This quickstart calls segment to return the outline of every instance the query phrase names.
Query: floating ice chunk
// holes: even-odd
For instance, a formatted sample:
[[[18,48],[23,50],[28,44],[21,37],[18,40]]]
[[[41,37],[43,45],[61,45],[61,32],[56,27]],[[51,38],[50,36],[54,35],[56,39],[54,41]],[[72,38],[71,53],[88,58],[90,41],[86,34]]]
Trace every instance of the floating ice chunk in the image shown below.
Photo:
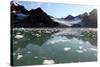
[[[97,49],[93,48],[91,48],[88,50],[97,51]]]
[[[79,49],[82,49],[84,47],[80,46],[79,45]]]
[[[18,35],[22,33],[18,32],[16,34]]]
[[[25,28],[21,28],[21,30],[25,30]]]
[[[12,13],[16,13],[17,12],[13,10]]]
[[[38,34],[35,34],[35,36],[40,37],[42,35]]]
[[[49,31],[45,31],[45,33],[52,33]]]
[[[22,35],[16,35],[15,38],[18,39],[25,37]]]
[[[43,64],[54,64],[56,62],[53,60],[45,60],[44,59]]]
[[[34,56],[35,59],[39,57],[38,56]]]
[[[68,51],[72,49],[68,47],[67,47],[66,48],[65,46],[64,51]]]
[[[82,50],[76,50],[76,52],[80,53],[84,53],[83,52]]]
[[[20,59],[24,56],[22,55],[18,55],[17,58],[18,61]]]
[[[52,44],[53,44],[57,43],[54,41],[49,42]]]

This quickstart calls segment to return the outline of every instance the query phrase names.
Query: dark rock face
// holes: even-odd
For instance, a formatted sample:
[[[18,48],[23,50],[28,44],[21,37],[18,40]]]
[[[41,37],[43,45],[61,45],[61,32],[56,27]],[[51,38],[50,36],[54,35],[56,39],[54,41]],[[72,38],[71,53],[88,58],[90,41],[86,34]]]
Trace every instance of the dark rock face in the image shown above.
[[[82,19],[82,15],[80,14],[74,17],[77,18]]]
[[[84,27],[97,28],[97,10],[95,9],[93,10],[88,14],[88,13],[83,14],[82,18],[83,17],[82,23],[81,21],[82,27]]]
[[[91,25],[89,26],[93,27],[97,27],[97,10],[95,9],[91,11],[89,16],[89,20],[91,23]]]
[[[81,27],[81,25],[79,24],[74,24],[70,27],[74,28],[72,27]]]
[[[17,28],[22,27],[59,27],[60,24],[59,23],[52,20],[49,16],[49,15],[46,14],[41,8],[33,9],[29,11],[24,8],[24,6],[19,5],[17,6],[12,3],[11,6],[11,18],[11,22],[13,26],[11,27],[19,27]],[[13,11],[15,11],[15,13],[12,12]]]
[[[66,20],[74,20],[74,17],[72,15],[68,15],[65,19]]]
[[[33,9],[29,11],[29,16],[27,20],[28,24],[30,24],[33,26],[31,27],[55,27],[59,25],[57,22],[55,22],[51,19],[50,18],[41,8],[38,8],[34,10]],[[31,25],[29,25],[29,26],[30,26]]]
[[[13,2],[12,0],[11,2],[11,13],[12,11],[16,11],[16,13],[19,13],[28,14],[28,10],[25,9],[24,6],[20,5],[16,3],[18,5],[16,6]]]
[[[28,10],[25,9],[24,6],[22,6],[16,3],[17,5],[14,4],[12,0],[11,3],[11,7],[10,5],[11,11],[10,9],[11,15],[11,22],[12,28],[17,27],[21,27],[25,25],[24,22],[25,24],[26,18],[24,17],[27,17],[28,13]],[[22,16],[23,14],[24,16]]]
[[[76,16],[76,18],[79,18],[83,20],[76,25],[75,23],[72,27],[79,27],[77,26],[84,28],[82,27],[89,28],[97,28],[97,11],[98,10],[94,9],[89,13],[85,12],[84,14]]]

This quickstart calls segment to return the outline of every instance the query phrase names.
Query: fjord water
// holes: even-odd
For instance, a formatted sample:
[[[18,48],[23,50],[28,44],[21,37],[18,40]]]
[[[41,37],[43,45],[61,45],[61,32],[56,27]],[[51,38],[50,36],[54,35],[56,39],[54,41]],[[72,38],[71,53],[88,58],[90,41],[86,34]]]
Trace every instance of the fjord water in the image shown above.
[[[13,51],[12,53],[13,59],[13,65],[17,66],[26,65],[34,65],[49,64],[53,64],[66,63],[83,62],[96,61],[97,59],[97,33],[96,29],[72,29],[68,28],[66,29],[59,29],[61,30],[57,29],[14,29],[12,34],[13,40],[13,45],[12,43],[13,49],[12,47]]]

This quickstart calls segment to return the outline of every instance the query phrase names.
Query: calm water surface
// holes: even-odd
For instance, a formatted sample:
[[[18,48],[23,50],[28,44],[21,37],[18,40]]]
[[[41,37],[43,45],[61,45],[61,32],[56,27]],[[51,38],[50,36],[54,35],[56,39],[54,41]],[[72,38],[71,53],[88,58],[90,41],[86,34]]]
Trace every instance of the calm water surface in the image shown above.
[[[23,29],[21,30],[13,30],[13,36],[12,34],[13,40],[13,53],[12,51],[13,59],[13,65],[19,66],[24,65],[33,65],[50,64],[67,63],[81,62],[96,61],[97,59],[97,31],[95,30],[84,29],[80,30],[79,28],[79,30],[75,29],[70,29],[60,30],[58,29],[54,30],[56,29],[44,30],[33,30]]]

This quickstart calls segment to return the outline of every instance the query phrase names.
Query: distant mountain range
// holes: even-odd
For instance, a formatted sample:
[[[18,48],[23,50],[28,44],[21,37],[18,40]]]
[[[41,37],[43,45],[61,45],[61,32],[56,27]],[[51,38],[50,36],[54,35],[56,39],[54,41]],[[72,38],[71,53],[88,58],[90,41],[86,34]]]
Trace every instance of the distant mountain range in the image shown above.
[[[28,28],[37,27],[35,28],[40,27],[83,27],[96,28],[97,26],[97,10],[95,9],[93,10],[89,13],[85,13],[81,15],[75,16],[75,17],[71,15],[66,16],[68,17],[62,18],[56,18],[47,14],[47,13],[43,11],[40,7],[36,9],[31,9],[29,12],[28,10],[24,8],[25,7],[12,1],[11,2],[11,24],[13,28],[19,28],[23,27]]]

